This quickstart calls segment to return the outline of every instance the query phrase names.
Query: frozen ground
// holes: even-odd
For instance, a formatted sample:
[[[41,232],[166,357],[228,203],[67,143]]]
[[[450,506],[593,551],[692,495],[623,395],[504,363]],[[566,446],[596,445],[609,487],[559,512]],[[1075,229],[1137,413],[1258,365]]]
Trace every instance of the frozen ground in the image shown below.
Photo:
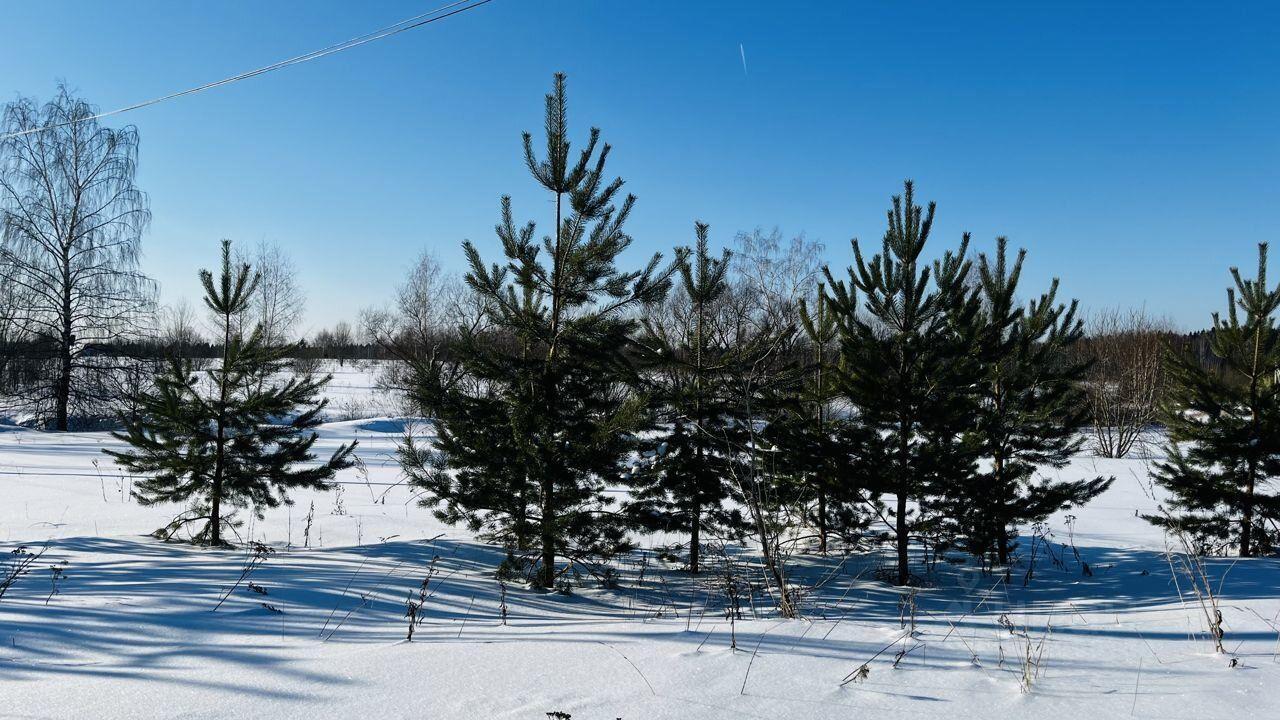
[[[543,718],[552,710],[584,719],[729,718],[1087,717],[1208,718],[1280,716],[1280,562],[1264,559],[1210,564],[1222,593],[1227,647],[1239,662],[1212,653],[1198,605],[1181,602],[1163,552],[1164,540],[1134,513],[1154,507],[1144,488],[1147,468],[1141,460],[1101,461],[1083,456],[1062,474],[1115,474],[1110,492],[1075,515],[1073,542],[1094,573],[1086,577],[1070,549],[1066,517],[1053,518],[1053,555],[1040,552],[1034,579],[1004,586],[964,565],[943,565],[935,587],[918,591],[914,635],[900,623],[900,591],[874,579],[881,558],[794,558],[798,577],[825,580],[805,604],[805,620],[778,620],[761,592],[735,624],[725,620],[723,596],[643,551],[622,561],[620,586],[606,590],[588,577],[570,597],[506,587],[507,624],[501,618],[502,591],[493,574],[502,552],[434,521],[401,484],[391,454],[404,422],[387,417],[332,422],[322,429],[326,447],[356,437],[368,475],[347,471],[341,491],[296,494],[295,503],[241,529],[276,550],[237,587],[248,557],[244,551],[202,550],[147,538],[176,508],[143,508],[129,498],[129,484],[99,451],[112,441],[106,433],[51,434],[15,429],[0,431],[0,550],[47,548],[38,565],[0,600],[0,718],[350,718]],[[405,605],[438,558],[414,641],[405,643]],[[353,398],[352,407],[368,400],[368,373],[344,369],[332,394]],[[1040,675],[1023,694],[1020,679],[1028,644],[1040,658]],[[54,595],[49,566],[65,562],[65,576]],[[843,678],[866,662],[866,679],[841,686]],[[751,552],[734,553],[741,568],[751,566]]]

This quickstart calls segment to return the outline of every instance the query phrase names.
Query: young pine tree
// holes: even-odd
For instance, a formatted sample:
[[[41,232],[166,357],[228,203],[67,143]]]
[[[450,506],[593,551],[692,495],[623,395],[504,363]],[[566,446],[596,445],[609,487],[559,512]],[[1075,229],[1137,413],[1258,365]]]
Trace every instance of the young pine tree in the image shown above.
[[[688,260],[680,264],[682,283],[660,317],[645,317],[639,345],[646,375],[651,377],[649,394],[656,407],[662,431],[644,443],[644,454],[654,459],[632,475],[633,497],[626,510],[642,526],[652,530],[689,533],[689,570],[698,574],[703,531],[734,531],[744,523],[740,511],[725,505],[732,496],[730,468],[732,440],[742,434],[743,422],[725,398],[726,373],[734,372],[737,349],[725,343],[719,304],[728,289],[729,250],[716,259],[708,249],[708,225],[696,222],[697,249],[682,251]]]
[[[976,291],[965,287],[972,263],[964,258],[968,242],[966,234],[957,253],[948,252],[930,267],[921,257],[929,237],[935,209],[931,202],[926,212],[914,203],[912,183],[906,182],[904,196],[894,196],[881,251],[867,260],[856,238],[852,243],[856,266],[850,268],[848,282],[835,280],[826,270],[832,309],[840,329],[841,362],[836,380],[841,394],[856,414],[866,446],[858,451],[870,475],[869,485],[877,492],[895,496],[891,513],[897,553],[897,583],[910,583],[909,542],[931,533],[936,519],[927,512],[930,504],[946,494],[948,488],[976,472],[977,450],[964,436],[973,412],[972,388],[976,375],[974,319],[979,307]]]
[[[841,395],[836,379],[838,373],[840,328],[831,298],[826,294],[824,285],[819,283],[812,307],[806,301],[799,304],[799,320],[806,342],[799,347],[808,357],[799,358],[798,379],[781,393],[780,411],[765,431],[766,437],[780,449],[780,463],[794,486],[794,498],[805,510],[806,522],[815,530],[819,552],[827,553],[829,539],[833,534],[850,543],[862,538],[869,525],[869,499],[866,492],[865,464],[856,452],[868,444],[857,418],[838,413],[836,407]]]
[[[1035,477],[1038,465],[1062,469],[1084,441],[1078,431],[1088,419],[1088,405],[1082,385],[1089,364],[1073,359],[1072,348],[1084,333],[1082,322],[1076,317],[1077,303],[1055,305],[1058,282],[1055,278],[1047,292],[1023,307],[1015,297],[1026,251],[1020,251],[1011,266],[1007,260],[1007,239],[1000,237],[994,260],[983,254],[979,256],[978,271],[983,303],[978,317],[982,376],[979,383],[973,435],[991,466],[953,487],[947,514],[976,556],[992,553],[1002,566],[1008,563],[1018,525],[1038,521],[1067,506],[1083,504],[1108,488],[1113,479],[1051,480]]]
[[[642,306],[662,300],[669,288],[675,266],[660,271],[658,254],[641,271],[620,271],[615,262],[632,240],[623,228],[635,201],[632,195],[613,205],[623,181],[604,175],[610,146],[599,147],[599,130],[592,129],[586,146],[574,158],[568,137],[564,75],[556,74],[553,92],[546,97],[546,158],[537,160],[530,134],[524,134],[525,158],[532,177],[555,199],[552,232],[537,243],[534,223],[516,226],[509,196],[502,199],[502,216],[497,228],[506,262],[486,267],[475,245],[463,244],[470,268],[465,280],[486,309],[490,329],[459,344],[456,359],[469,381],[445,383],[432,371],[419,373],[420,400],[436,410],[437,452],[402,452],[402,464],[414,484],[425,492],[424,504],[508,538],[520,526],[531,549],[538,550],[537,583],[548,588],[556,585],[556,557],[578,558],[621,545],[622,529],[608,519],[605,483],[620,482],[625,462],[636,448],[635,431],[647,423],[644,402],[633,392],[639,378],[626,351],[637,323],[634,317]],[[495,475],[486,471],[499,461],[508,469]],[[491,445],[492,434],[511,433]]]
[[[155,389],[136,394],[130,403],[141,410],[122,418],[123,430],[112,435],[131,446],[125,451],[104,450],[124,469],[149,476],[136,486],[135,494],[143,505],[176,502],[191,503],[190,509],[156,534],[167,539],[188,523],[205,523],[192,537],[197,542],[217,546],[226,544],[222,528],[232,524],[231,510],[250,507],[255,513],[290,502],[286,491],[299,488],[324,489],[337,471],[351,466],[355,442],[341,446],[323,464],[298,467],[316,460],[312,450],[325,401],[316,397],[330,378],[305,376],[276,381],[273,376],[286,368],[292,347],[268,345],[258,327],[246,336],[238,330],[238,317],[248,309],[257,280],[248,265],[232,268],[229,241],[222,241],[222,270],[217,278],[207,270],[200,271],[207,306],[216,317],[221,335],[221,362],[197,374],[187,358],[171,357],[166,373],[156,378]]]
[[[1221,363],[1222,371],[1210,369],[1190,353],[1171,353],[1171,387],[1165,410],[1169,438],[1166,461],[1157,464],[1156,481],[1170,493],[1171,512],[1146,518],[1155,524],[1189,533],[1205,551],[1234,545],[1242,558],[1270,552],[1275,548],[1274,526],[1280,519],[1280,497],[1273,485],[1280,472],[1280,330],[1276,326],[1276,314],[1280,306],[1280,287],[1267,287],[1267,243],[1260,244],[1257,278],[1244,280],[1236,267],[1230,270],[1235,286],[1227,291],[1228,309],[1225,320],[1215,312],[1210,337],[1210,352]]]

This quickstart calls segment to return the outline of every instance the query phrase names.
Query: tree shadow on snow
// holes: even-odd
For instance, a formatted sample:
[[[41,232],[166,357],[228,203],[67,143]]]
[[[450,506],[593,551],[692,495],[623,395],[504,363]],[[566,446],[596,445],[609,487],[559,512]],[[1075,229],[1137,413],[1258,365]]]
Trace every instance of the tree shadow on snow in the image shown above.
[[[495,642],[626,643],[650,639],[670,640],[689,653],[724,650],[736,638],[739,648],[861,663],[897,636],[906,590],[873,579],[884,558],[873,556],[828,557],[805,555],[792,558],[792,576],[801,586],[818,587],[802,601],[806,620],[782,623],[773,612],[768,589],[751,570],[754,555],[733,549],[741,574],[754,576],[756,590],[741,602],[742,620],[729,623],[722,581],[713,571],[696,578],[642,550],[620,561],[617,585],[607,588],[588,578],[569,595],[537,592],[515,583],[502,588],[494,573],[506,554],[500,547],[450,539],[399,541],[345,548],[279,549],[240,581],[251,556],[244,550],[210,550],[146,539],[80,537],[54,541],[36,568],[0,601],[0,681],[67,675],[137,678],[288,698],[287,683],[237,683],[206,670],[211,660],[287,679],[304,680],[336,689],[360,682],[300,667],[296,647],[308,645],[307,656],[336,644],[402,642],[407,634],[406,601],[417,598],[424,579],[431,574],[413,643]],[[1186,632],[1139,631],[1127,625],[1065,621],[1074,615],[1166,609],[1179,601],[1166,558],[1159,552],[1083,546],[1079,551],[1093,573],[1087,576],[1072,556],[1038,562],[1033,578],[1023,587],[1024,567],[1007,584],[970,566],[941,563],[932,584],[914,595],[916,626],[938,638],[951,630],[991,630],[1002,614],[1029,625],[1054,624],[1054,634],[1184,640]],[[1256,559],[1244,561],[1214,560],[1207,562],[1224,603],[1274,596],[1280,576],[1280,560]],[[932,662],[968,663],[968,651],[957,644],[929,650]],[[51,598],[48,566],[66,559],[66,578]],[[1275,633],[1233,633],[1233,640],[1275,640]]]

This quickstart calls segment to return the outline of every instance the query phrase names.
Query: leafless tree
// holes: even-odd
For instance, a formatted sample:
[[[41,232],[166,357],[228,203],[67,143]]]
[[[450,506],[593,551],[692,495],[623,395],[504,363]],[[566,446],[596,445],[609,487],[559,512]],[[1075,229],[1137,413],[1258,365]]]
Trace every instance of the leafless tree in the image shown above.
[[[138,270],[140,239],[150,220],[147,197],[134,185],[139,137],[135,127],[105,128],[92,118],[95,109],[61,85],[55,97],[43,106],[25,97],[6,104],[0,129],[0,256],[7,267],[7,281],[26,293],[30,304],[18,320],[18,327],[31,337],[47,368],[35,385],[23,388],[22,395],[38,413],[51,413],[55,429],[67,430],[69,417],[110,398],[97,397],[95,375],[116,370],[107,358],[94,356],[92,349],[135,337],[152,310],[153,283]]]
[[[1113,308],[1095,313],[1088,323],[1088,336],[1081,349],[1095,361],[1087,379],[1087,391],[1092,410],[1092,428],[1096,453],[1105,457],[1124,457],[1139,443],[1146,428],[1156,420],[1165,383],[1164,351],[1166,339],[1173,330],[1170,322],[1148,316],[1144,311]]]
[[[332,329],[325,328],[316,332],[310,343],[315,358],[337,358],[342,365],[350,355],[356,341],[354,332],[350,323],[340,320]]]
[[[750,232],[739,232],[735,238],[734,267],[736,293],[739,300],[751,304],[750,315],[760,321],[774,326],[799,324],[799,301],[812,298],[821,273],[824,245],[801,234],[785,241],[780,230],[776,228],[768,232],[758,228]]]
[[[404,281],[397,289],[392,303],[388,307],[364,310],[361,315],[362,330],[367,338],[391,356],[392,360],[383,367],[377,383],[382,391],[407,398],[415,377],[414,368],[422,363],[439,361],[442,347],[464,325],[472,331],[480,330],[486,316],[477,296],[457,277],[444,272],[432,252],[424,251],[410,269]],[[406,412],[413,414],[427,414],[423,408],[405,407]]]
[[[816,291],[822,246],[799,236],[784,246],[779,231],[766,234],[759,231],[738,234],[730,289],[717,309],[715,332],[722,334],[721,343],[738,349],[725,397],[743,417],[745,438],[723,438],[727,449],[736,461],[730,465],[730,480],[745,511],[748,535],[760,546],[765,583],[783,617],[798,617],[804,591],[790,574],[789,559],[796,546],[796,532],[803,521],[805,498],[797,497],[784,470],[779,467],[778,450],[759,432],[777,418],[779,396],[794,392],[801,378],[795,361],[802,335],[799,331],[801,301]]]
[[[356,343],[356,333],[352,332],[351,325],[347,320],[338,320],[338,323],[333,326],[333,340],[334,346],[341,347],[350,347]]]
[[[259,324],[268,343],[275,345],[287,344],[297,338],[296,328],[301,321],[305,310],[305,294],[300,286],[296,267],[291,257],[277,244],[261,241],[252,253],[238,254],[237,263],[246,263],[257,269],[261,276],[249,311],[242,316],[241,320],[247,327]]]
[[[414,263],[403,283],[397,288],[392,304],[386,307],[365,309],[361,314],[361,329],[372,341],[382,346],[394,355],[408,361],[419,355],[436,341],[445,324],[448,285],[450,281],[443,273],[438,262],[430,252],[426,250]]]
[[[30,293],[23,287],[8,280],[13,267],[0,255],[0,400],[14,396],[17,389],[29,385],[39,367],[28,355],[30,337],[26,330],[27,324],[25,320],[31,306]],[[0,402],[0,413],[7,409],[6,403]]]
[[[745,441],[736,446],[726,438],[726,448],[739,459],[730,465],[731,480],[746,511],[749,536],[759,545],[766,583],[782,617],[795,618],[800,616],[799,600],[803,593],[790,576],[788,564],[793,545],[788,537],[798,524],[794,505],[783,498],[776,468],[776,450],[759,436],[758,427],[769,422],[762,400],[788,381],[786,367],[780,367],[779,358],[785,354],[795,335],[794,329],[768,330],[765,337],[751,337],[749,355],[744,357],[731,383],[729,394],[747,419]]]
[[[200,324],[197,314],[188,301],[184,298],[161,309],[159,328],[159,340],[169,350],[181,356],[188,356],[192,347],[205,341],[199,330]]]
[[[332,346],[341,358],[346,352],[355,342],[355,337],[351,324],[346,321],[339,321],[335,325],[330,334]]]

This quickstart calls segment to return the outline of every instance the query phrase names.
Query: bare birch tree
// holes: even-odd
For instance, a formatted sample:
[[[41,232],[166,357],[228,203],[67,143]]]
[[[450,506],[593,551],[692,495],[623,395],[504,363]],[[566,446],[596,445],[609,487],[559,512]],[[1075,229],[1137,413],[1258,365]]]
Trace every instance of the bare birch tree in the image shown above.
[[[159,339],[167,351],[181,357],[188,357],[192,347],[206,342],[200,331],[200,318],[187,299],[183,298],[161,309],[159,320]]]
[[[275,345],[285,345],[297,339],[299,335],[297,329],[303,318],[306,302],[305,294],[299,283],[297,268],[289,254],[277,244],[261,240],[254,250],[248,253],[237,253],[236,263],[248,264],[257,269],[261,277],[249,308],[238,319],[246,332],[256,324],[261,326],[266,342]]]
[[[734,261],[735,284],[742,298],[751,305],[752,315],[758,320],[774,325],[799,324],[799,306],[802,300],[811,300],[821,273],[824,244],[800,234],[785,242],[778,227],[768,232],[758,228],[750,232],[739,232],[735,238]]]
[[[1088,324],[1088,336],[1082,348],[1094,361],[1086,381],[1092,416],[1092,431],[1096,453],[1104,457],[1123,458],[1141,441],[1142,434],[1157,417],[1162,394],[1165,387],[1164,343],[1172,328],[1167,321],[1149,317],[1144,311],[1113,308],[1095,313]]]
[[[66,431],[70,417],[111,398],[99,397],[97,376],[115,371],[111,360],[91,351],[137,336],[150,313],[154,294],[153,283],[138,270],[140,239],[150,220],[147,196],[136,187],[138,133],[132,125],[119,129],[104,128],[93,118],[94,108],[61,85],[54,98],[42,106],[25,97],[6,104],[0,129],[0,213],[0,256],[10,268],[8,281],[30,295],[30,306],[20,320],[22,328],[44,352],[48,367],[34,386],[23,388],[23,395],[39,415],[51,415],[54,428]]]
[[[387,307],[366,309],[361,312],[360,325],[364,336],[390,356],[390,361],[382,366],[378,379],[378,387],[382,391],[404,399],[409,404],[403,409],[410,414],[427,414],[427,409],[414,407],[410,398],[416,371],[423,363],[441,362],[445,346],[463,326],[471,333],[479,332],[485,325],[485,315],[481,298],[464,285],[457,276],[444,272],[435,256],[429,250],[423,252],[410,268],[403,282],[396,290],[393,301]]]
[[[16,389],[26,384],[32,367],[30,359],[24,356],[30,339],[25,330],[26,325],[25,318],[31,305],[30,292],[9,280],[14,267],[0,255],[0,400],[13,395]],[[0,402],[0,417],[7,408],[6,403]]]

